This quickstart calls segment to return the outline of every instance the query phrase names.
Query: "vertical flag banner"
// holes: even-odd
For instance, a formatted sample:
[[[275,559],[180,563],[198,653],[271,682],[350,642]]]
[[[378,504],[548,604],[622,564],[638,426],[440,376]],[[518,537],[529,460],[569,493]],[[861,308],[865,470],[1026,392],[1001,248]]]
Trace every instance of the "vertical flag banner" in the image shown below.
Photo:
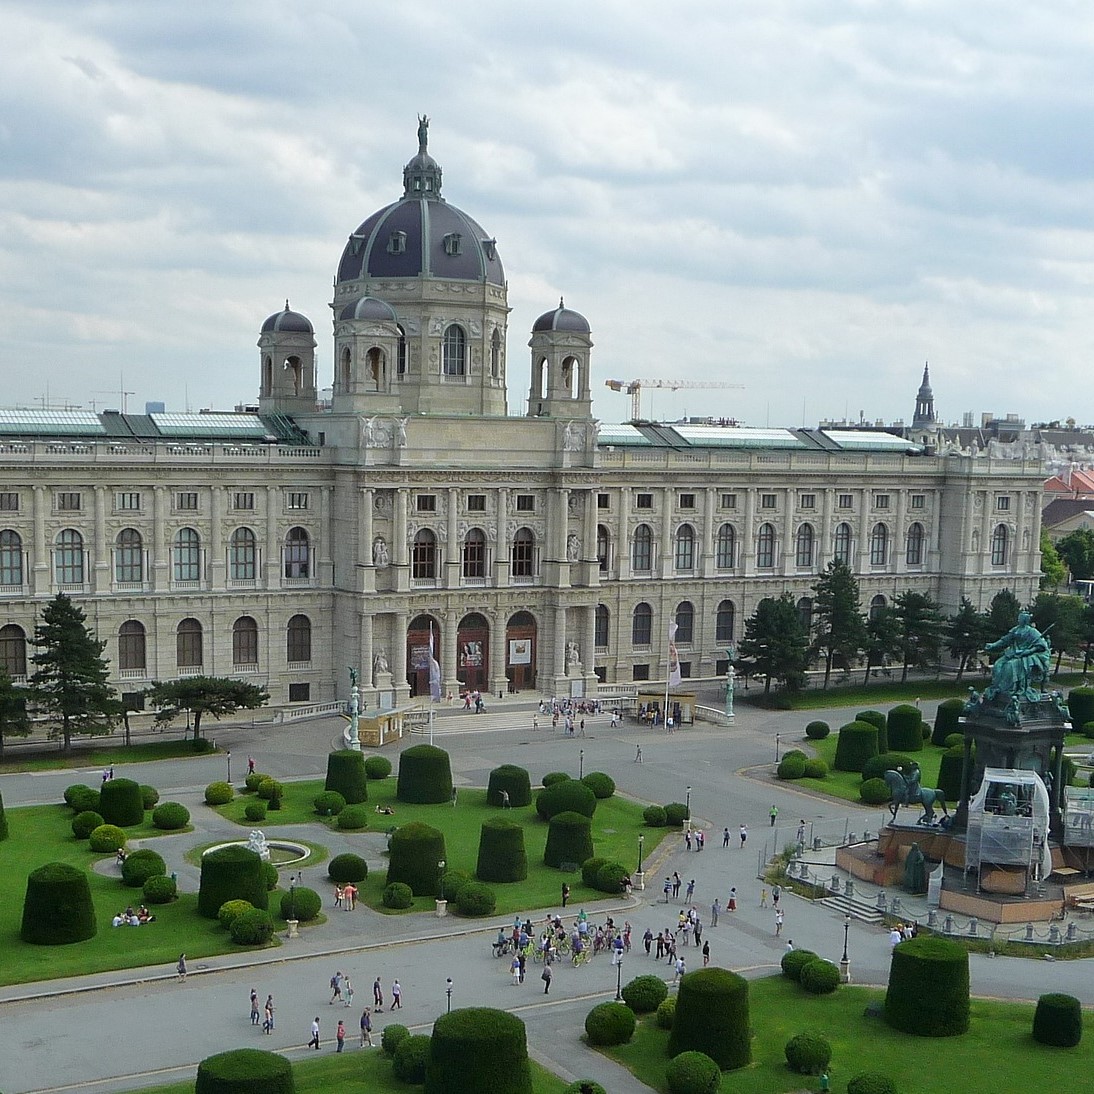
[[[435,656],[433,625],[431,620],[429,634],[429,670],[430,692],[433,701],[439,701],[441,697],[441,668]]]
[[[670,687],[680,686],[682,680],[680,662],[677,648],[675,642],[675,637],[679,626],[675,621],[669,624],[668,633],[668,683]]]

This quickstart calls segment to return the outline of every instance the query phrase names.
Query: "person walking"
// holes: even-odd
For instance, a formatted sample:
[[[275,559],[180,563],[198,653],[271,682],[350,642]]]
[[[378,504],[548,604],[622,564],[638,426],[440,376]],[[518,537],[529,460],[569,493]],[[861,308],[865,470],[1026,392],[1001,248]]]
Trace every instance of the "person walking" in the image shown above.
[[[674,901],[678,898],[680,890],[682,886],[682,881],[677,871],[674,871],[672,878],[672,894]]]
[[[666,905],[669,903],[672,890],[672,880],[668,877],[666,877],[663,888]]]
[[[766,887],[762,885],[760,896],[760,907],[765,909],[768,905],[768,892]]]
[[[562,907],[566,908],[570,895],[570,888],[568,883],[563,882],[561,890],[561,895]]]
[[[737,899],[736,894],[737,892],[735,887],[731,887],[727,904],[727,910],[734,913],[737,909]]]
[[[401,986],[398,979],[394,979],[391,988],[392,1001],[391,1006],[391,1010],[402,1008],[401,999]]]
[[[184,952],[181,953],[176,966],[176,970],[177,976],[180,981],[185,981],[187,976],[186,956]]]
[[[522,948],[518,954],[519,974],[519,983],[523,984],[525,978],[527,958],[523,948]]]
[[[643,936],[643,943],[646,955],[650,956],[654,936],[651,928],[647,927]]]
[[[316,1015],[311,1026],[311,1037],[308,1043],[307,1047],[319,1050],[320,1046],[320,1019]]]
[[[345,976],[343,984],[343,987],[345,999],[345,1007],[348,1008],[352,1007],[354,994],[354,988],[350,979],[349,976]]]
[[[692,849],[692,834],[690,828],[686,829],[684,834],[685,838],[686,850],[690,852]]]
[[[716,898],[711,907],[711,926],[714,927],[718,925],[719,917],[721,913],[721,908],[719,900]]]
[[[269,994],[264,1006],[264,1018],[263,1027],[264,1031],[267,1035],[271,1034],[275,1026],[275,1019],[274,1017],[275,1009],[271,993]]]
[[[784,916],[782,909],[777,909],[775,912],[775,936],[780,937],[782,928],[783,928]]]
[[[373,1047],[371,1035],[372,1030],[371,1013],[371,1008],[365,1006],[360,1021],[360,1047]]]
[[[676,983],[686,974],[686,964],[682,955],[676,958],[674,969],[674,983]]]
[[[804,818],[801,818],[797,829],[796,842],[799,846],[804,846],[806,833],[806,826]]]
[[[250,1012],[251,1024],[257,1026],[260,1022],[260,1012],[258,995],[256,989],[252,988],[250,994]]]
[[[346,1034],[344,1022],[343,1020],[339,1020],[337,1024],[336,1033],[336,1042],[337,1046],[336,1050],[339,1054],[343,1052],[345,1044],[345,1034]]]
[[[544,995],[550,994],[549,993],[552,977],[552,973],[550,964],[546,963],[541,974],[541,978],[544,983]]]
[[[330,986],[332,990],[332,995],[328,1005],[332,1005],[336,999],[342,1001],[342,987],[343,977],[341,971],[339,970],[331,977]]]
[[[248,763],[247,772],[247,776],[255,774],[255,761],[253,756],[248,756],[247,765]]]
[[[702,950],[703,962],[703,966],[706,967],[709,965],[710,957],[710,945],[708,940],[703,945]]]
[[[770,827],[775,827],[776,822],[779,810],[777,806],[773,803],[770,808],[769,813],[770,823]]]
[[[685,901],[690,904],[692,901],[694,895],[695,885],[695,878],[689,880],[686,890]]]
[[[742,823],[739,828],[740,849],[744,849],[747,839],[748,831],[746,825]]]
[[[771,894],[772,898],[772,904],[775,909],[779,908],[781,893],[781,887],[777,884],[773,885]]]
[[[642,754],[642,748],[640,743],[636,747],[636,754],[634,763],[643,763]],[[614,713],[612,717],[613,721],[612,729],[616,724],[616,719]]]
[[[521,969],[519,955],[514,955],[510,968],[513,986],[518,986],[521,982]]]
[[[374,1008],[377,1013],[382,1012],[383,1006],[383,995],[381,982],[381,978],[377,977],[374,982],[373,988],[374,1000]]]

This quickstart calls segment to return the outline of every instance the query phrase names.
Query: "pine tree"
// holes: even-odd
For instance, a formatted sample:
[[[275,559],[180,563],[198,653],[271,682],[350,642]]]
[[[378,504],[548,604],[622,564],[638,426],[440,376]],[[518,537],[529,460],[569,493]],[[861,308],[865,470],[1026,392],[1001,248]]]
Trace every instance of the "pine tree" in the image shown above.
[[[841,668],[849,668],[864,647],[867,639],[866,625],[861,613],[858,583],[848,566],[843,561],[831,561],[812,589],[815,595],[813,610],[814,636],[811,653],[824,659],[825,671],[823,687],[827,689],[833,664]]]
[[[110,732],[121,713],[121,705],[116,692],[108,683],[108,666],[102,655],[106,643],[98,640],[87,626],[85,612],[61,592],[44,609],[41,623],[36,627],[33,643],[37,650],[31,659],[37,669],[30,678],[28,691],[35,708],[54,722],[50,738],[62,737],[64,751],[69,753],[73,734],[102,735]]]
[[[0,754],[2,756],[6,739],[12,737],[25,737],[31,733],[31,725],[26,708],[26,691],[14,684],[7,670],[0,666]]]
[[[208,714],[218,719],[239,709],[255,709],[269,701],[269,694],[265,689],[256,685],[224,677],[194,676],[164,682],[156,681],[146,694],[151,704],[158,709],[156,720],[162,724],[168,723],[185,711],[193,713],[193,739],[196,743],[200,738],[200,728],[203,715]]]
[[[865,684],[869,682],[871,671],[878,666],[884,666],[890,658],[896,656],[900,649],[900,626],[899,621],[893,609],[887,605],[871,610],[867,624]]]
[[[986,617],[978,612],[968,597],[962,597],[958,611],[948,619],[945,630],[948,651],[951,656],[959,660],[958,670],[956,679],[960,681],[971,660],[982,648],[986,640]]]
[[[992,598],[987,613],[987,636],[989,640],[996,640],[1016,625],[1020,606],[1017,597],[1010,589],[1003,589]]]
[[[745,623],[745,635],[737,649],[739,659],[765,678],[765,695],[769,694],[772,680],[781,681],[789,691],[798,690],[803,684],[808,655],[806,634],[795,602],[790,593],[784,593],[778,599],[766,598],[760,601],[754,614]]]
[[[939,609],[929,595],[912,591],[907,591],[894,598],[894,610],[900,629],[900,649],[903,665],[901,681],[906,681],[909,667],[925,668],[938,664],[944,622]]]

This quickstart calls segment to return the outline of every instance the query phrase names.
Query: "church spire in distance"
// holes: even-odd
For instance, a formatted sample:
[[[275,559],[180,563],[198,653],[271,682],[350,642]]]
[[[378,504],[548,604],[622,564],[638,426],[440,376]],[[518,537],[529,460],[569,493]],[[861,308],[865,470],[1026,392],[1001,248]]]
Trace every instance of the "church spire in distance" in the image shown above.
[[[930,384],[929,369],[929,364],[925,362],[922,381],[917,394],[912,424],[913,429],[933,427],[937,424],[934,407],[933,394]]]

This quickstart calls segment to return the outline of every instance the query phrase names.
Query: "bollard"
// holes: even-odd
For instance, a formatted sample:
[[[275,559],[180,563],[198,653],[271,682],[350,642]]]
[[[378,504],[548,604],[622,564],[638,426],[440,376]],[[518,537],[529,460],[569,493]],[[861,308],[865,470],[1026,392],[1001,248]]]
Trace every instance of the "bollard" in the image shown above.
[[[937,911],[934,909],[928,909],[927,926],[934,929],[937,925]]]
[[[888,899],[884,890],[880,890],[877,895],[876,904],[878,910],[884,912],[887,908]]]
[[[952,914],[947,914],[944,923],[944,933],[951,936],[954,932],[954,920]]]
[[[893,897],[891,904],[891,913],[895,916],[902,915],[902,905],[900,897]]]
[[[1025,941],[1034,941],[1034,925],[1028,922],[1025,926]]]
[[[1077,925],[1073,922],[1069,922],[1067,926],[1066,936],[1067,942],[1075,941],[1077,937]]]
[[[849,899],[855,895],[854,885],[854,881],[852,878],[848,878],[844,887],[845,896]]]
[[[978,921],[976,917],[970,919],[968,926],[968,933],[970,937],[976,937],[978,929]]]
[[[816,852],[820,851],[822,847],[822,839],[818,836],[813,838],[813,851]]]
[[[856,836],[854,832],[850,832],[847,837],[846,844],[851,845],[856,842]]]
[[[787,877],[791,878],[795,875],[797,867],[797,859],[791,859],[787,865],[786,870]]]
[[[832,892],[838,894],[841,888],[839,875],[833,873],[830,883],[830,888]]]
[[[1060,943],[1060,932],[1059,927],[1054,924],[1050,926],[1049,933],[1049,942],[1054,945]]]

